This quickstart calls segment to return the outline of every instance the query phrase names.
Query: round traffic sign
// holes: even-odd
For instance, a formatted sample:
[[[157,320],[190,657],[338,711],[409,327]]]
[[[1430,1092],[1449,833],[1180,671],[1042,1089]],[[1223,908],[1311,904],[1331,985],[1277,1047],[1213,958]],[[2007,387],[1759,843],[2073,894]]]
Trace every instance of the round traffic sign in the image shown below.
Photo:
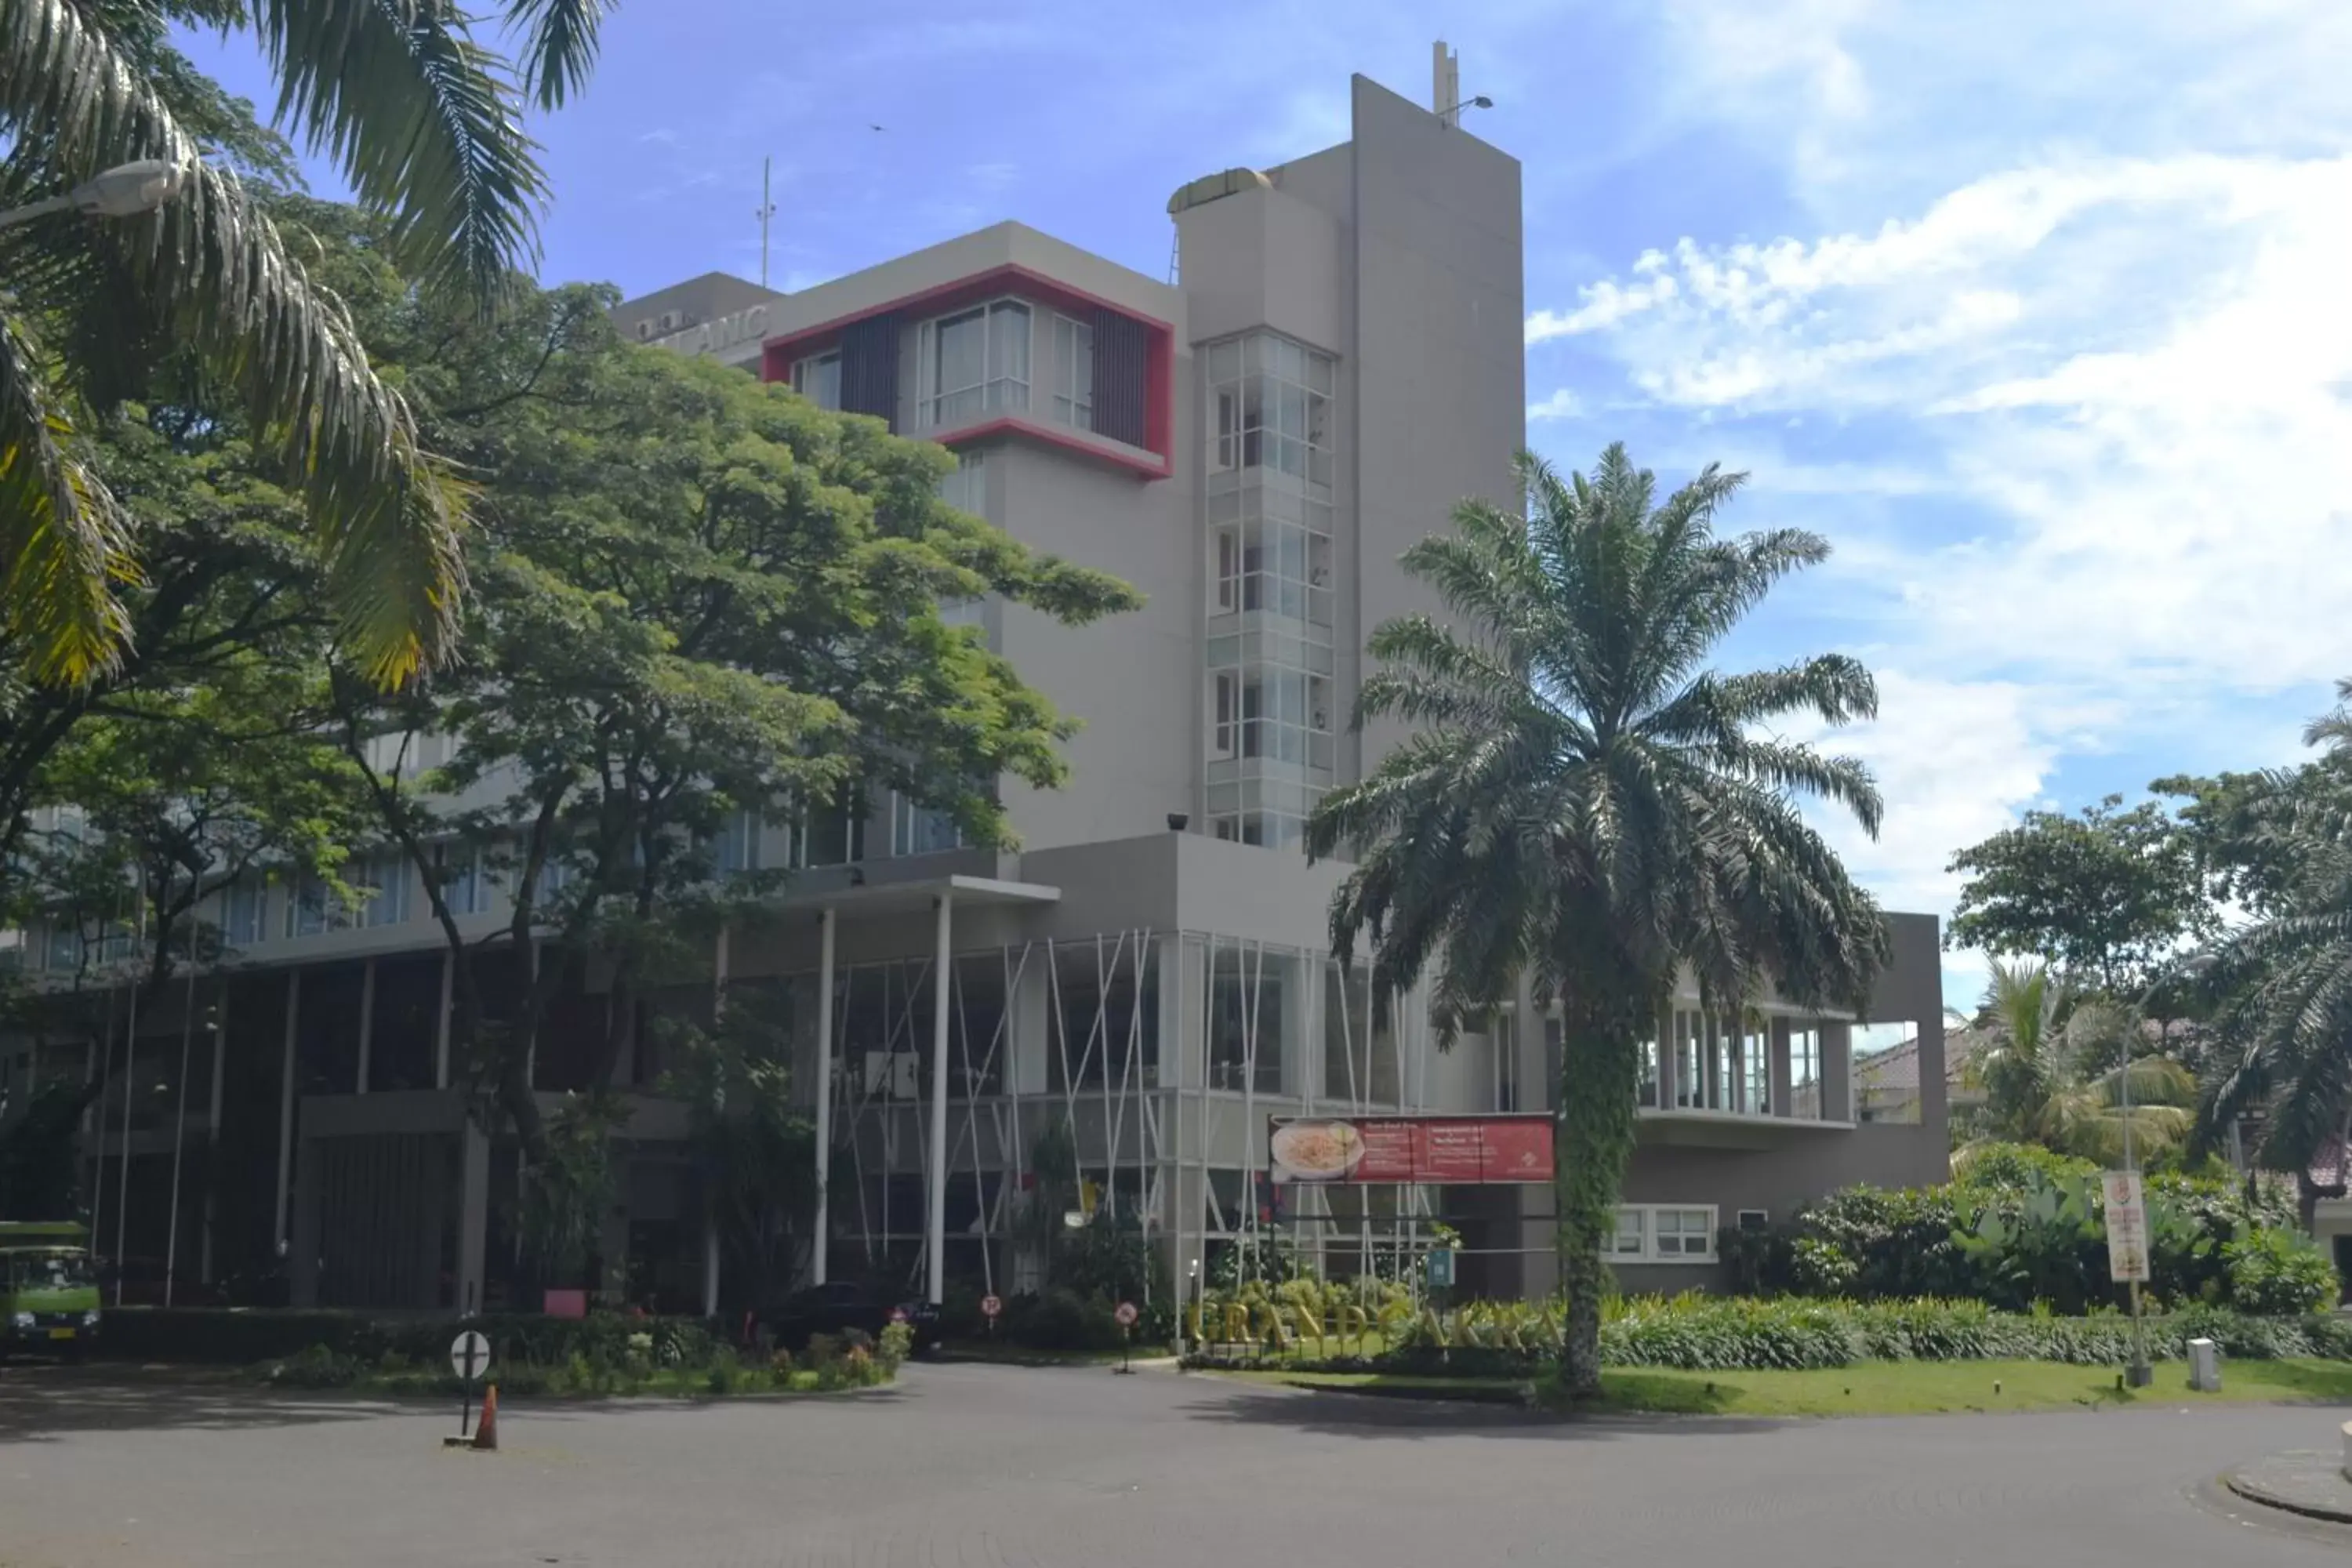
[[[906,1324],[908,1321],[908,1314],[904,1306],[892,1308],[889,1316],[889,1322],[896,1324]]]
[[[468,1383],[480,1379],[487,1372],[490,1362],[490,1345],[486,1336],[477,1331],[460,1331],[450,1345],[450,1363],[455,1374]]]
[[[1132,1302],[1123,1301],[1118,1304],[1115,1313],[1116,1321],[1123,1327],[1132,1327],[1139,1318],[1139,1309]]]
[[[1003,1300],[993,1293],[982,1297],[980,1305],[980,1309],[985,1318],[993,1320],[1000,1315],[1003,1310]]]

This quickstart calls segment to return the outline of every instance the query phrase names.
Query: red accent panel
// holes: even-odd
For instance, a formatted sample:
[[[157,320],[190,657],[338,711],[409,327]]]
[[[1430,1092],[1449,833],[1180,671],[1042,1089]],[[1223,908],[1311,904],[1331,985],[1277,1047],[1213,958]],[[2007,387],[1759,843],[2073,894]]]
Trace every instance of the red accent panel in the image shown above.
[[[1163,454],[1156,464],[1135,456],[1131,450],[1097,445],[1058,426],[1019,416],[1007,416],[950,429],[920,432],[919,437],[954,447],[994,436],[1010,435],[1042,442],[1101,462],[1149,480],[1171,478],[1173,467]]]
[[[1061,434],[1050,426],[1014,416],[957,431],[924,434],[927,438],[960,440],[1008,429],[1074,449],[1152,479],[1167,479],[1172,471],[1172,427],[1174,333],[1172,324],[1097,296],[1018,264],[1007,264],[762,342],[761,378],[768,382],[788,381],[794,361],[834,345],[850,324],[889,312],[911,318],[932,315],[1006,293],[1073,313],[1104,309],[1141,323],[1147,330],[1146,436],[1149,447],[1161,460],[1155,468]]]
[[[1172,459],[1173,335],[1171,328],[1160,323],[1150,333],[1147,353],[1145,399],[1145,445],[1166,459]]]

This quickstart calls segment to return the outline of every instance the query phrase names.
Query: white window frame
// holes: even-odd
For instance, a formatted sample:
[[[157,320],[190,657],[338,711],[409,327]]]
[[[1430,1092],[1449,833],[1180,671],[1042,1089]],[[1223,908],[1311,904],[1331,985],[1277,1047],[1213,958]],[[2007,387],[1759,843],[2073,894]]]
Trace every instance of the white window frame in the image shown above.
[[[822,408],[837,411],[841,408],[841,352],[836,349],[798,359],[792,367],[791,383],[793,390]],[[820,379],[828,366],[832,371],[829,399],[824,395],[826,389]]]
[[[713,844],[714,870],[721,877],[752,873],[761,869],[761,820],[759,813],[747,807],[730,813]],[[740,863],[730,863],[730,847],[740,857]]]
[[[1000,415],[1026,413],[1030,407],[1034,365],[1034,310],[1027,300],[1005,295],[921,322],[918,337],[918,428],[958,427]],[[982,321],[982,370],[977,381],[950,388],[940,386],[938,361],[940,330],[976,318]],[[1024,348],[1016,374],[1009,354],[1002,353],[995,321],[998,312],[1019,313]],[[976,394],[974,405],[948,414],[947,404]]]
[[[412,912],[408,871],[410,864],[404,855],[381,851],[362,861],[361,871],[365,879],[363,885],[375,889],[361,898],[351,922],[359,929],[373,929],[406,923]]]
[[[909,796],[895,789],[891,792],[890,826],[890,855],[893,859],[923,855],[950,852],[963,847],[961,828],[949,821],[951,841],[949,845],[916,847],[916,826],[929,819],[941,819],[944,815],[919,805]]]
[[[1094,429],[1093,345],[1091,326],[1057,312],[1053,318],[1052,336],[1055,385],[1051,416],[1058,423],[1090,431]]]
[[[442,879],[440,885],[441,897],[453,917],[486,913],[490,908],[488,877],[479,846],[452,847],[445,850],[440,868]]]
[[[1619,1226],[1603,1255],[1612,1264],[1710,1266],[1720,1261],[1717,1236],[1720,1211],[1717,1205],[1694,1204],[1635,1204],[1618,1206]],[[1668,1214],[1684,1216],[1704,1215],[1703,1251],[1692,1252],[1662,1249],[1658,1216]],[[1639,1251],[1620,1250],[1618,1245],[1624,1236],[1626,1217],[1638,1216]],[[1692,1233],[1677,1228],[1674,1234],[1677,1243]]]

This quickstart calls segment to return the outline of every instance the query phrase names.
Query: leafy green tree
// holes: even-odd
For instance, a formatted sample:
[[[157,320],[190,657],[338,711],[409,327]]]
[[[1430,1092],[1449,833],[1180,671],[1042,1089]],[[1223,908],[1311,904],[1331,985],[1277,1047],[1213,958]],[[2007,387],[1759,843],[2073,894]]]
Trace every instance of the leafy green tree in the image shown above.
[[[440,449],[482,477],[465,662],[387,698],[358,671],[337,683],[339,722],[385,838],[403,847],[421,871],[455,963],[456,1037],[531,1152],[541,1137],[526,1068],[554,998],[592,963],[611,978],[614,1020],[590,1076],[601,1083],[624,1047],[641,995],[677,968],[680,943],[708,939],[777,879],[725,875],[715,847],[744,813],[785,825],[858,808],[886,788],[952,818],[969,844],[1004,842],[999,777],[1050,787],[1065,774],[1059,744],[1073,728],[971,628],[943,619],[940,604],[992,595],[1076,624],[1137,603],[1124,584],[1033,552],[937,496],[952,459],[939,447],[892,437],[879,421],[828,412],[731,369],[622,342],[608,321],[609,290],[519,289],[495,331],[419,293],[385,311],[377,339]],[[486,852],[512,906],[502,941],[514,994],[486,996],[483,966],[448,903],[454,848]],[[383,765],[385,737],[446,736],[453,754],[429,773]]]
[[[778,1283],[791,1279],[793,1241],[803,1234],[815,1199],[814,1125],[791,1096],[792,1034],[788,997],[772,987],[730,988],[719,1016],[708,1030],[677,1019],[665,1033],[664,1056],[677,1063],[665,1077],[661,1092],[687,1104],[714,1221],[738,1267],[729,1277],[743,1279],[749,1300],[765,1304]],[[811,1246],[824,1246],[824,1237],[811,1237]]]
[[[2140,1017],[2125,1005],[2101,996],[2078,994],[2044,963],[1997,961],[1976,1027],[1982,1037],[1969,1055],[1970,1071],[1986,1093],[1979,1121],[1979,1138],[1955,1152],[1955,1166],[1967,1171],[1979,1150],[1989,1145],[2032,1143],[2112,1168],[2122,1166],[2127,1128],[2136,1157],[2143,1163],[2161,1161],[2184,1146],[2193,1127],[2196,1081],[2179,1063],[2141,1048],[2145,1034]]]
[[[2121,795],[2111,795],[2074,816],[2041,810],[2026,813],[2021,823],[1955,855],[1947,870],[1968,876],[1946,933],[1948,948],[1976,948],[2000,957],[2052,957],[2076,980],[2120,995],[2151,980],[2200,918],[2203,908],[2193,846],[2160,805],[2151,801],[2121,810]]]
[[[82,430],[128,399],[197,379],[226,392],[303,503],[341,639],[353,659],[378,679],[399,680],[447,649],[461,587],[462,489],[423,444],[400,392],[377,375],[340,301],[316,283],[235,169],[270,163],[270,143],[170,42],[173,26],[250,30],[268,56],[279,89],[278,115],[335,164],[365,205],[387,216],[386,243],[415,280],[493,305],[533,252],[533,208],[545,195],[511,86],[452,0],[0,0],[0,207],[54,199],[114,165],[153,160],[184,171],[176,195],[143,216],[90,220],[68,210],[0,230],[0,649],[26,679],[79,684],[123,658],[135,626],[119,590],[141,574],[143,550],[133,515],[90,463]],[[553,105],[576,88],[594,54],[598,0],[509,0],[540,101]]]
[[[1333,944],[1343,954],[1369,937],[1378,994],[1411,985],[1434,963],[1430,1007],[1442,1042],[1509,994],[1519,973],[1565,1014],[1558,1164],[1559,1252],[1569,1311],[1563,1379],[1576,1395],[1598,1391],[1600,1312],[1621,1178],[1633,1144],[1639,1051],[1685,968],[1713,1006],[1736,1004],[1771,980],[1784,997],[1862,1008],[1886,952],[1882,916],[1798,806],[1810,795],[1851,813],[1874,834],[1882,805],[1864,766],[1773,735],[1771,721],[1799,712],[1834,726],[1875,713],[1875,685],[1854,659],[1828,654],[1759,673],[1722,674],[1706,665],[1718,644],[1784,575],[1826,558],[1826,542],[1798,530],[1717,538],[1714,521],[1740,481],[1712,467],[1661,501],[1654,477],[1612,445],[1591,476],[1561,477],[1532,455],[1521,458],[1527,516],[1473,500],[1455,509],[1454,531],[1412,546],[1403,564],[1443,596],[1452,623],[1414,616],[1381,626],[1368,646],[1381,666],[1363,685],[1355,722],[1390,716],[1419,728],[1362,781],[1328,796],[1309,824],[1310,853],[1358,857],[1332,910]]]
[[[2338,684],[2336,707],[2307,728],[2305,740],[2322,752],[2305,770],[2282,770],[2246,791],[2237,839],[2258,873],[2255,918],[2218,942],[2210,985],[2224,998],[2220,1020],[2231,1047],[2210,1076],[2201,1110],[2202,1132],[2216,1139],[2253,1111],[2263,1113],[2254,1154],[2264,1165],[2296,1173],[2307,1222],[2315,1195],[2307,1167],[2323,1143],[2352,1133],[2352,790],[2341,783],[2352,773],[2352,679]]]

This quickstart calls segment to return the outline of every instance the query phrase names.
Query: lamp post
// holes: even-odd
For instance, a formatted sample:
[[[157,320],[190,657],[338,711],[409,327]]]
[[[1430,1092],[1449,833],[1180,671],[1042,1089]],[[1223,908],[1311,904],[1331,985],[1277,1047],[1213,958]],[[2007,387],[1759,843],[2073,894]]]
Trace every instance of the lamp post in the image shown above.
[[[2130,1083],[2133,1052],[2147,1007],[2156,992],[2168,984],[2204,972],[2213,962],[2211,954],[2198,954],[2155,977],[2132,1005],[2118,1073],[2119,1101],[2123,1121],[2125,1173],[2137,1175]],[[2141,1281],[2134,1278],[2128,1284],[2133,1326],[2133,1352],[2126,1373],[2126,1384],[2133,1388],[2148,1387],[2154,1379],[2142,1309]]]
[[[0,212],[0,227],[7,227],[69,209],[89,217],[121,218],[136,216],[155,210],[173,199],[188,181],[188,167],[163,159],[131,162],[105,171],[64,195]]]

